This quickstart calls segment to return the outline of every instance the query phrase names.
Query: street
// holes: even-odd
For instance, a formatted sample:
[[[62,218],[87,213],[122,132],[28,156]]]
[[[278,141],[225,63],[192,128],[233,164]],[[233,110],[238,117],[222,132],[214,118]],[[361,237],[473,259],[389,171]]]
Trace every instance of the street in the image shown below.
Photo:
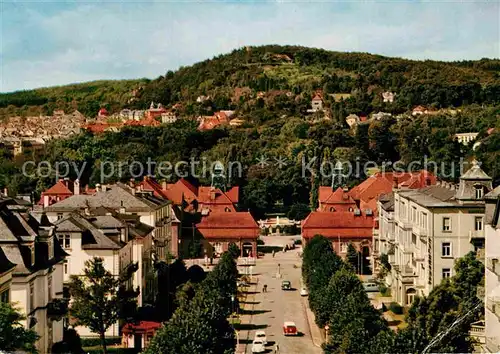
[[[288,354],[297,353],[321,353],[322,351],[319,347],[321,340],[317,330],[315,341],[317,345],[313,342],[306,312],[307,297],[300,297],[301,279],[301,260],[299,256],[300,248],[286,252],[280,251],[276,253],[274,259],[271,253],[266,253],[264,257],[258,259],[257,264],[253,269],[254,275],[252,279],[253,284],[249,289],[245,318],[239,332],[240,343],[245,344],[244,353],[251,353],[253,339],[257,330],[265,330],[268,342],[267,352],[273,352],[276,341],[279,345],[279,352]],[[295,322],[300,335],[295,337],[286,337],[282,334],[284,321]],[[292,242],[290,237],[276,236],[265,238],[266,246],[281,245]],[[281,290],[281,280],[290,280],[293,289],[288,291]],[[277,278],[278,264],[280,265],[281,278]],[[263,292],[263,285],[267,285],[267,292]],[[313,322],[311,326],[317,326]]]

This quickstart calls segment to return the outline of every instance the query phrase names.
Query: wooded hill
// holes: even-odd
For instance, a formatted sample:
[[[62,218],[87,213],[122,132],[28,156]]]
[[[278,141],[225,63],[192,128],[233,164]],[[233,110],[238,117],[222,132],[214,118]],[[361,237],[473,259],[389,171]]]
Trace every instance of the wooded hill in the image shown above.
[[[211,96],[211,109],[231,109],[244,108],[246,101],[260,91],[287,90],[308,100],[315,89],[323,89],[327,101],[334,93],[349,93],[353,95],[346,108],[365,114],[381,108],[380,92],[389,90],[397,93],[397,100],[391,109],[399,112],[419,104],[440,107],[460,106],[475,103],[488,104],[500,101],[500,59],[484,59],[477,61],[445,62],[431,61],[416,61],[362,53],[345,53],[295,46],[268,45],[257,47],[247,47],[174,71],[170,71],[154,80],[100,81],[0,94],[0,116],[19,114],[51,113],[54,109],[78,110],[85,115],[93,117],[101,106],[113,112],[123,108],[147,108],[151,101],[169,105],[179,102],[184,103],[185,114],[196,114],[205,112],[197,110],[195,103],[197,97],[201,95]]]

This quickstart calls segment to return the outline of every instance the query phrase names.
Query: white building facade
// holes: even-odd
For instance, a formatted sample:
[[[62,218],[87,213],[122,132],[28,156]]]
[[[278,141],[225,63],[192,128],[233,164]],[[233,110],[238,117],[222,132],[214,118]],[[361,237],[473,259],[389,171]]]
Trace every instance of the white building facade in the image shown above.
[[[487,352],[494,353],[500,352],[500,221],[500,186],[486,195],[486,258],[485,281],[484,303],[485,305],[485,343],[484,347]]]
[[[58,303],[63,298],[63,264],[65,253],[59,246],[52,226],[48,226],[48,220],[40,222],[28,214],[27,210],[8,199],[0,199],[0,250],[2,263],[8,262],[10,270],[2,273],[2,301],[9,301],[26,319],[20,322],[26,327],[33,330],[40,336],[35,345],[39,353],[51,353],[53,344],[63,340],[63,323]]]
[[[434,287],[440,284],[443,279],[451,277],[454,271],[455,260],[472,251],[483,254],[484,250],[485,210],[484,195],[492,189],[491,178],[482,171],[476,163],[475,165],[461,177],[459,185],[445,183],[414,190],[395,190],[393,211],[382,210],[380,222],[381,228],[380,233],[384,235],[385,243],[381,243],[381,247],[388,252],[391,268],[390,284],[393,296],[400,305],[409,306],[416,296],[427,296]],[[390,219],[393,212],[393,221]],[[392,236],[392,223],[394,231]]]

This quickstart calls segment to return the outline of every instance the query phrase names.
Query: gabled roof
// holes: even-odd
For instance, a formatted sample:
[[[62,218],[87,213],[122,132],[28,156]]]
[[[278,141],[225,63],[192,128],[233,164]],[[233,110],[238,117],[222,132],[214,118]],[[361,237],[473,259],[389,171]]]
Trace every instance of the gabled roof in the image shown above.
[[[474,165],[460,177],[460,179],[465,180],[484,180],[489,181],[493,179],[485,173],[480,167],[478,162],[474,160],[472,163]]]
[[[42,192],[42,195],[71,195],[73,194],[73,190],[69,188],[73,186],[73,182],[68,180],[69,181],[59,180],[58,182],[48,189],[46,191]]]
[[[342,211],[338,212],[322,212],[316,211],[310,213],[306,219],[302,223],[302,237],[311,238],[318,234],[322,235],[328,238],[370,238],[372,235],[373,224],[374,220],[372,216],[367,216],[363,213],[357,217],[353,212],[346,212]]]
[[[236,238],[234,239],[243,238],[258,238],[260,231],[260,229],[257,223],[249,212],[210,212],[209,215],[203,217],[200,223],[196,224],[196,227],[205,238]]]
[[[78,214],[79,213],[72,213],[55,222],[56,231],[73,231],[82,232],[82,249],[120,249],[122,245],[119,245],[108,237],[91,222]]]
[[[343,190],[340,186],[332,193],[331,193],[327,200],[323,201],[322,202],[326,204],[355,204],[355,203],[354,199],[350,196],[348,192]]]

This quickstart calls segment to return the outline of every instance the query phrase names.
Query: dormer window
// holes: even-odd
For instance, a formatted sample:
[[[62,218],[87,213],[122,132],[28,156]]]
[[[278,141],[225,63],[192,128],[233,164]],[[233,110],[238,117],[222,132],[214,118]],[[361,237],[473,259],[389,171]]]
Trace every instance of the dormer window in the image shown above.
[[[334,212],[335,210],[335,208],[334,207],[330,207],[330,212]]]
[[[225,212],[229,212],[232,210],[228,207],[226,207],[225,210]]]
[[[475,188],[475,199],[482,199],[483,197],[483,195],[484,187],[480,185],[476,185]]]

